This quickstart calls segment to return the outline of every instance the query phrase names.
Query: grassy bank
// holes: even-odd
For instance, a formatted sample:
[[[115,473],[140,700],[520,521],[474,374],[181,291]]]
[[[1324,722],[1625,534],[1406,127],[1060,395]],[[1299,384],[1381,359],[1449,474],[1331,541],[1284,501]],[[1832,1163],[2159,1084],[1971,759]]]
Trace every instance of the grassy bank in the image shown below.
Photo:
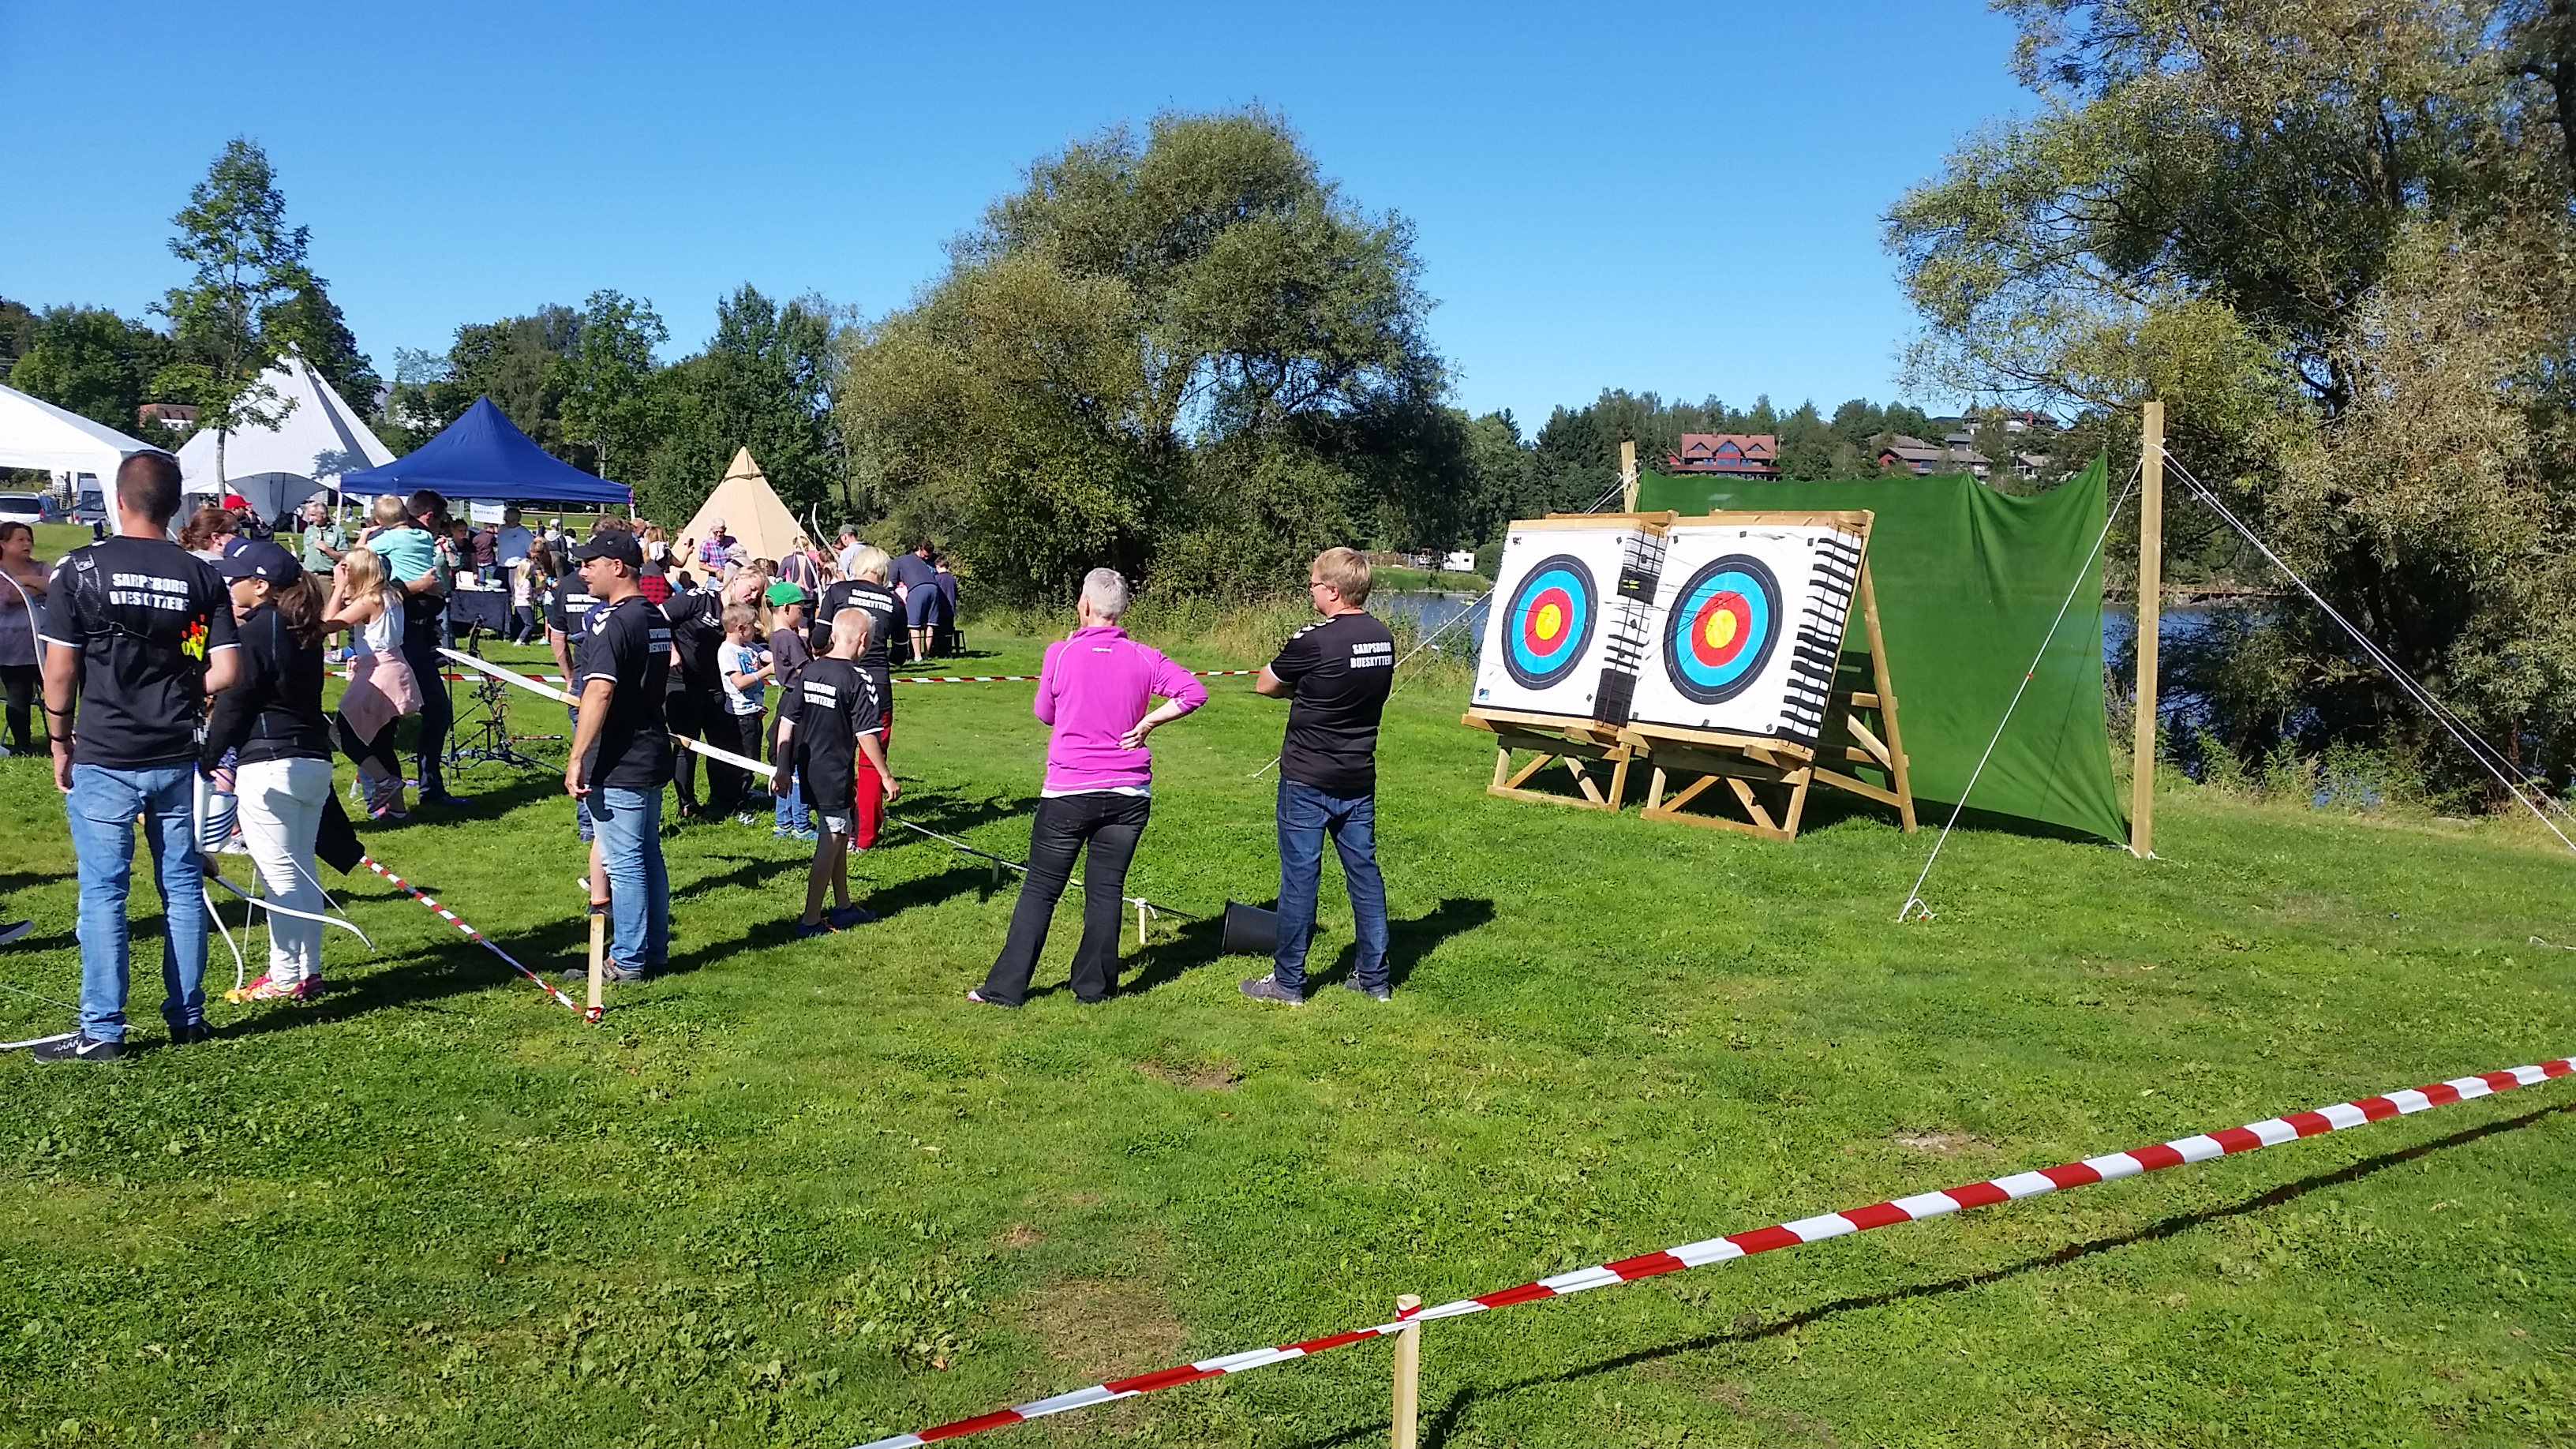
[[[2153,863],[2099,845],[1978,831],[1953,836],[1928,889],[1934,921],[1890,924],[1931,841],[1833,805],[1794,846],[1486,797],[1486,739],[1456,726],[1461,688],[1426,678],[1398,694],[1382,746],[1381,831],[1396,927],[1391,1005],[1331,988],[1302,1010],[1258,1009],[1235,990],[1261,963],[1215,957],[1213,920],[1165,919],[1107,1006],[1078,1009],[1061,985],[1076,916],[1061,911],[1031,1006],[1008,1014],[961,1001],[997,950],[1012,901],[977,861],[905,840],[853,870],[883,922],[812,943],[789,938],[800,854],[759,829],[693,828],[671,841],[677,969],[584,1028],[423,910],[368,879],[342,893],[382,953],[331,936],[332,994],[312,1006],[216,1007],[217,1041],[96,1071],[0,1059],[1,1440],[95,1444],[594,1443],[834,1446],[1165,1363],[1376,1321],[1401,1291],[1443,1299],[1618,1255],[2570,1050],[2576,1038],[2576,956],[2529,942],[2567,940],[2568,865],[2510,823],[2387,820],[2168,792]],[[1773,1443],[2553,1443],[2576,1431],[2576,1100],[2565,1083],[2239,1158],[1432,1327],[1425,1348],[1427,1442],[1444,1447]],[[1199,917],[1275,890],[1269,806],[1280,709],[1223,679],[1206,711],[1156,736],[1157,793],[1132,888]],[[570,813],[547,773],[478,770],[468,811],[371,832],[373,849],[533,964],[572,965],[583,941]],[[990,1443],[1308,1446],[1382,1442],[1386,1356],[1367,1346],[996,1436]],[[897,718],[904,816],[1019,857],[1044,740],[1021,686],[904,686]],[[0,956],[0,982],[68,1000],[76,974],[68,843],[39,763],[0,760],[0,895],[39,932]],[[1202,668],[1259,662],[1255,622],[1140,613],[1139,628]],[[1317,960],[1328,983],[1349,967],[1349,917],[1331,876]],[[0,1037],[56,1028],[59,1010],[4,995]],[[1032,638],[993,642],[971,672],[1029,672]]]

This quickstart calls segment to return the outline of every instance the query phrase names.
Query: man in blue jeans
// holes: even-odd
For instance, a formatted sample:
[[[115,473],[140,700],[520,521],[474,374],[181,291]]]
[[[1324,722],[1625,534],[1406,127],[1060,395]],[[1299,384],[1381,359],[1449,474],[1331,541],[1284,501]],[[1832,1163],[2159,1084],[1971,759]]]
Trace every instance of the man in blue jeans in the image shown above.
[[[163,910],[164,1017],[174,1045],[203,1041],[206,920],[193,820],[198,728],[206,698],[234,684],[238,658],[229,592],[213,568],[169,540],[166,527],[181,502],[181,470],[168,454],[130,455],[119,469],[114,494],[117,534],[67,554],[54,572],[40,631],[55,783],[65,797],[79,880],[78,926],[83,967],[77,1031],[32,1049],[38,1061],[114,1061],[122,1055],[129,979],[127,910],[136,819],[141,816]]]
[[[1377,1001],[1390,1000],[1386,901],[1374,849],[1374,748],[1395,662],[1391,632],[1362,608],[1371,586],[1371,566],[1353,550],[1337,547],[1320,554],[1310,567],[1310,601],[1323,619],[1294,634],[1255,682],[1259,694],[1291,699],[1282,751],[1276,822],[1282,868],[1273,972],[1241,983],[1247,997],[1298,1006],[1306,997],[1305,963],[1314,926],[1324,838],[1329,834],[1339,855],[1355,919],[1358,951],[1353,973],[1343,984]]]
[[[579,709],[564,782],[569,795],[586,800],[610,894],[611,938],[605,980],[638,982],[668,963],[669,889],[660,836],[661,793],[673,776],[673,750],[663,709],[674,633],[669,619],[644,598],[637,583],[643,564],[640,545],[632,533],[613,530],[599,532],[575,554],[588,592],[598,600],[582,634],[573,668]],[[586,968],[567,975],[586,978]]]

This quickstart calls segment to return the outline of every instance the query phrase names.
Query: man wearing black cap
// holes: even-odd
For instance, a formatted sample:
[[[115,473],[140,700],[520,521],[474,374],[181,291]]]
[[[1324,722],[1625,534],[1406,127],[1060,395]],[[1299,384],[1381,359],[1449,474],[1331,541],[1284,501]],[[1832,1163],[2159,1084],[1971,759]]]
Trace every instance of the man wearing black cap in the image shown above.
[[[53,575],[40,632],[55,781],[66,802],[79,879],[78,932],[82,961],[79,1023],[72,1036],[33,1049],[38,1061],[113,1061],[121,1055],[129,981],[127,907],[136,817],[142,817],[163,909],[164,1015],[173,1043],[203,1041],[206,928],[201,869],[193,825],[199,722],[206,697],[232,687],[238,674],[235,622],[226,587],[210,565],[170,542],[166,530],[181,501],[181,471],[169,454],[133,454],[119,467],[113,496],[117,535],[67,554]]]
[[[643,564],[641,547],[631,533],[604,530],[577,552],[578,568],[590,594],[600,600],[579,642],[573,673],[580,704],[565,781],[568,793],[587,802],[603,867],[610,883],[611,935],[606,979],[621,982],[639,981],[668,962],[669,890],[659,836],[662,790],[672,777],[673,752],[663,710],[672,646],[671,623],[643,597],[637,583]]]

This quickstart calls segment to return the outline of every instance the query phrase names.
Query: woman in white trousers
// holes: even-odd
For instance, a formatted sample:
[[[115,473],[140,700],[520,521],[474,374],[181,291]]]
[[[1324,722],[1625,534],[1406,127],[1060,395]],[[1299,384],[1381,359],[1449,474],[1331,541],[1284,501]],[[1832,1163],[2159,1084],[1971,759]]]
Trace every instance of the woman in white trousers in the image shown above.
[[[241,664],[237,685],[217,696],[202,760],[221,786],[220,761],[234,757],[232,786],[239,803],[239,827],[269,904],[269,968],[258,980],[227,995],[237,1001],[306,1000],[321,991],[320,944],[325,897],[315,872],[314,850],[319,824],[333,789],[332,735],[321,706],[323,675],[323,596],[292,553],[273,543],[258,541],[238,546],[216,566],[229,582],[238,625]]]

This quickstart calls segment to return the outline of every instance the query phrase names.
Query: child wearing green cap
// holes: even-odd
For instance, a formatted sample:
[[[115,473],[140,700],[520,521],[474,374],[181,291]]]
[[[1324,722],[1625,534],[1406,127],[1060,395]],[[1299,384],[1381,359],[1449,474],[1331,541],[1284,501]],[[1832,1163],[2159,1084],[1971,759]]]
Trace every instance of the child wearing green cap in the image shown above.
[[[774,678],[783,691],[780,718],[785,718],[784,691],[792,691],[804,666],[811,658],[807,637],[808,593],[793,581],[773,582],[763,596],[771,607],[769,643]],[[769,759],[789,769],[787,788],[773,790],[773,837],[812,843],[816,838],[794,763],[777,750],[777,729],[774,721],[770,733]]]

